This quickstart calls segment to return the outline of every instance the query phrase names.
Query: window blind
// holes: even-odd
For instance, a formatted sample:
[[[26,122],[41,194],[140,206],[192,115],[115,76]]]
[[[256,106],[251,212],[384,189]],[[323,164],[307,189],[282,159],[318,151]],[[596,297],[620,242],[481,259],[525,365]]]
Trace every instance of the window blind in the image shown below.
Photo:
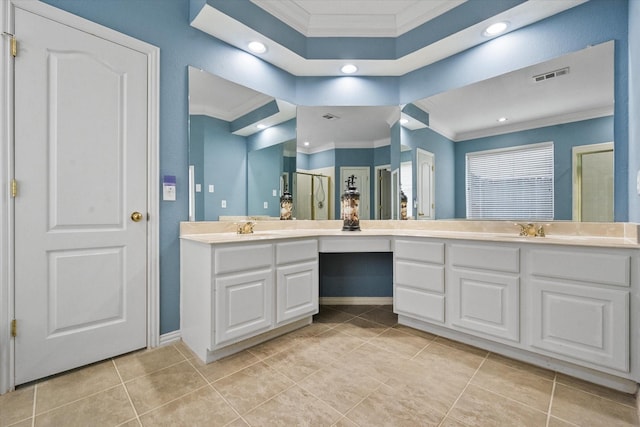
[[[475,152],[466,154],[466,211],[468,219],[508,219],[531,220],[552,220],[554,215],[554,168],[553,141],[510,148]]]

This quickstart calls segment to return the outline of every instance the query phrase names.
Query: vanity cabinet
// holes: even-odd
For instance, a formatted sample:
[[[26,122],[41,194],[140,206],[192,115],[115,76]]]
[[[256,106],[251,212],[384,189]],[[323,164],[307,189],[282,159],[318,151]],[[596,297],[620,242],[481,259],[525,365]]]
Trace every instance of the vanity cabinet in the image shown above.
[[[318,244],[316,239],[299,241],[276,243],[277,300],[276,305],[276,322],[280,324],[300,318],[318,313],[319,309],[319,289]]]
[[[396,239],[394,243],[394,311],[399,314],[425,321],[445,323],[445,247],[444,243],[410,239]]]
[[[629,319],[631,258],[630,254],[580,249],[571,252],[546,249],[536,249],[529,252],[528,261],[531,270],[528,297],[531,309],[530,328],[530,345],[538,351],[575,363],[588,366],[592,364],[625,372],[629,372]]]
[[[457,243],[449,245],[448,250],[450,261],[450,273],[448,277],[448,308],[450,325],[454,328],[477,334],[518,342],[520,337],[520,248],[506,245]]]

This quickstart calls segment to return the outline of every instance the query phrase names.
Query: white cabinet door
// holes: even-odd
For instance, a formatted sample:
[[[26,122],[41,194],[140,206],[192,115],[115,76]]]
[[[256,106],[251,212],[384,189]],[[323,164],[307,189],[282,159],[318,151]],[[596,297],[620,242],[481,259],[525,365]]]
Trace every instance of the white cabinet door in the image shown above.
[[[519,341],[519,277],[516,276],[474,271],[451,269],[448,298],[449,304],[449,318],[453,326],[514,341]]]
[[[309,316],[318,313],[319,277],[318,264],[317,260],[304,263],[290,265],[277,268],[277,322],[278,324],[305,316]]]
[[[222,343],[256,334],[271,327],[272,323],[273,289],[273,269],[267,269],[231,275],[216,279],[215,286],[215,323],[214,342],[216,346]]]
[[[584,361],[626,372],[629,372],[629,291],[541,280],[532,280],[530,284],[531,330],[531,346],[563,356],[576,363]]]

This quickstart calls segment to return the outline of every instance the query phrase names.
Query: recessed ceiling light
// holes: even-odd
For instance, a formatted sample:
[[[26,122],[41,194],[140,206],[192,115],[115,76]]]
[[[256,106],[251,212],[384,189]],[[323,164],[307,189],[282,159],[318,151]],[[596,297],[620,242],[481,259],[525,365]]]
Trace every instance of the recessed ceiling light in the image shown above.
[[[351,74],[355,73],[358,69],[357,66],[356,66],[352,64],[346,64],[341,68],[341,72],[345,74]]]
[[[409,120],[405,118],[401,118],[403,119],[400,119],[400,124],[406,124],[410,121]]]
[[[305,146],[309,146],[311,144],[307,141],[306,141],[302,144]]]
[[[267,126],[266,125],[261,123],[262,124],[259,124],[256,126],[257,128],[262,130],[263,129],[267,128]]]
[[[508,22],[499,22],[491,25],[486,28],[483,33],[486,36],[494,36],[499,34],[503,32],[507,29],[508,25]]]
[[[266,46],[261,42],[255,41],[251,41],[248,45],[249,50],[254,53],[259,54],[265,53],[267,50]]]
[[[501,123],[508,121],[506,120],[509,120],[505,117],[501,117],[496,120]]]

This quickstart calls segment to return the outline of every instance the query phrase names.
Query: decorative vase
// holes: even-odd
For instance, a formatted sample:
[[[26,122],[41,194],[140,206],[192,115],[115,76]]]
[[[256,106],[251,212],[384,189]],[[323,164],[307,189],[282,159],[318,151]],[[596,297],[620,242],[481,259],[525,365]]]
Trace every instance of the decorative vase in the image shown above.
[[[342,231],[356,231],[360,230],[359,221],[359,202],[360,194],[355,185],[356,176],[351,175],[346,182],[347,183],[347,187],[344,193],[341,197],[341,204],[343,224]]]

